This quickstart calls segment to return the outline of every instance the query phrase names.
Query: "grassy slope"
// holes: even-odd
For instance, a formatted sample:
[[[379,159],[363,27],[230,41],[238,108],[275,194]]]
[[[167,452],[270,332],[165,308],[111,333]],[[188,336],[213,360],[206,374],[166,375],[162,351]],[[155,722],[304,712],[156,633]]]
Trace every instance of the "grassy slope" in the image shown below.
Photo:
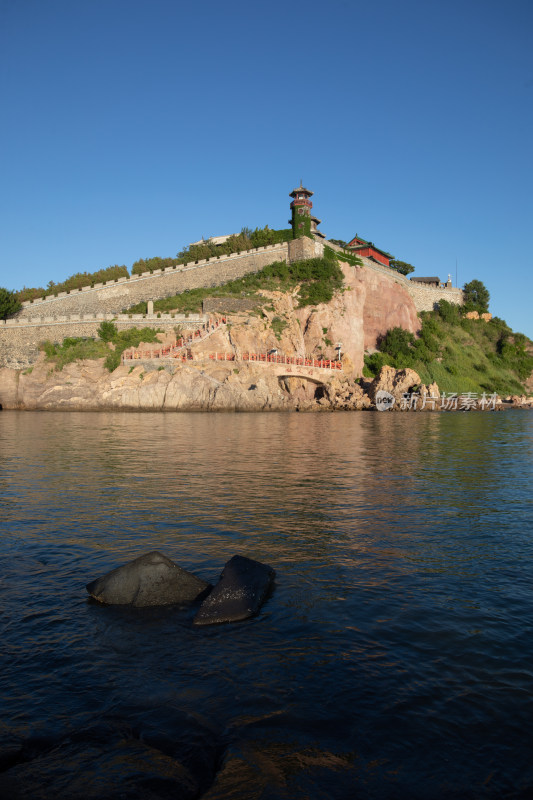
[[[516,372],[506,364],[504,359],[498,357],[495,346],[485,336],[481,335],[479,329],[488,324],[482,321],[472,321],[479,330],[470,332],[457,326],[443,325],[445,335],[442,341],[442,362],[433,361],[428,364],[416,361],[414,368],[419,374],[423,383],[436,382],[442,392],[496,392],[500,394],[511,393],[522,393],[523,386]]]
[[[289,264],[285,262],[276,262],[265,267],[258,272],[249,274],[219,286],[187,290],[177,295],[154,301],[154,312],[198,313],[202,312],[202,303],[204,299],[212,296],[221,297],[229,296],[250,298],[257,301],[257,308],[265,304],[265,298],[258,293],[264,290],[290,292],[299,284],[300,288],[299,297],[300,305],[310,305],[330,301],[334,291],[342,286],[343,276],[332,250],[323,258],[310,259]],[[146,303],[142,302],[128,309],[126,313],[146,313]]]
[[[412,368],[419,374],[422,382],[426,384],[436,381],[441,391],[510,394],[521,394],[525,391],[524,382],[533,368],[533,359],[525,354],[523,346],[514,346],[514,336],[518,339],[520,335],[515,334],[498,318],[492,322],[462,319],[458,316],[454,321],[444,321],[436,311],[422,315],[423,325],[430,328],[430,335],[425,338],[430,344],[429,348],[419,348],[420,341],[409,349],[409,353],[392,356],[387,353],[379,353],[366,358],[365,374],[369,376],[376,374],[381,364],[389,364],[396,368]]]

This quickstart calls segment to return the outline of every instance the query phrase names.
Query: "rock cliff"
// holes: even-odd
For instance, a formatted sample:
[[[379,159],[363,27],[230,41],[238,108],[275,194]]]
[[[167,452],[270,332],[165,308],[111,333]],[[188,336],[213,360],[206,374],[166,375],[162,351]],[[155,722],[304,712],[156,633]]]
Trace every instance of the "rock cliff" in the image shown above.
[[[102,409],[191,410],[274,410],[336,408],[367,408],[371,401],[357,382],[362,372],[365,349],[374,349],[378,336],[397,324],[415,333],[419,326],[413,301],[403,287],[370,270],[344,264],[345,287],[328,304],[298,308],[297,293],[265,292],[262,314],[245,313],[234,316],[228,325],[192,347],[195,361],[158,365],[157,361],[142,365],[122,365],[111,374],[103,367],[103,360],[72,362],[59,371],[41,355],[33,368],[25,370],[0,369],[0,403],[3,408],[93,410]],[[340,343],[344,371],[335,373],[325,371],[314,376],[281,374],[265,366],[240,361],[228,362],[209,361],[202,356],[215,352],[232,354],[238,358],[244,353],[274,350],[289,355],[335,358]]]

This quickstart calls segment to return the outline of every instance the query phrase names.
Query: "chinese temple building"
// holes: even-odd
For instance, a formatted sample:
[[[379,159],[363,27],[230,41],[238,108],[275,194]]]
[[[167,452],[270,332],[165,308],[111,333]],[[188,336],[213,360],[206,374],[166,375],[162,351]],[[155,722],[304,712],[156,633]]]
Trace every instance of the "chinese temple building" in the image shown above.
[[[394,258],[391,254],[384,251],[377,247],[371,242],[363,239],[357,235],[347,244],[347,248],[356,255],[372,259],[378,263],[388,267],[390,266],[390,260]]]

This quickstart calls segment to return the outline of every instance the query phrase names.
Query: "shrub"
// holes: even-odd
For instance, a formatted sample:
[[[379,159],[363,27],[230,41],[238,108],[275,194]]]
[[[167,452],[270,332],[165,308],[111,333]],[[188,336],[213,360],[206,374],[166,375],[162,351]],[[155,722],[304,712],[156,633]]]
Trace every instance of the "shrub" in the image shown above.
[[[395,366],[395,364],[391,364],[391,359],[385,354],[381,352],[377,352],[370,355],[365,355],[364,360],[364,364],[363,375],[366,377],[376,377],[379,373],[382,367],[386,364],[390,364],[391,366]]]
[[[396,271],[405,276],[415,271],[415,267],[410,264],[409,263],[393,259],[389,260],[389,266]]]
[[[106,357],[104,362],[104,366],[108,369],[109,372],[113,372],[121,363],[121,351],[116,350],[109,353]]]
[[[415,340],[413,334],[400,327],[394,327],[388,331],[385,335],[381,337],[378,343],[378,347],[381,352],[391,355],[393,358],[404,357],[410,354],[410,349]]]
[[[288,322],[276,316],[272,320],[271,327],[277,339],[280,340],[281,334],[288,324]]]
[[[20,301],[31,300],[51,294],[57,294],[64,291],[68,292],[79,289],[83,287],[114,280],[123,277],[129,277],[128,268],[124,265],[115,265],[102,269],[92,273],[76,273],[63,281],[57,284],[53,281],[49,281],[47,288],[25,288],[16,293]]]
[[[438,315],[446,322],[453,325],[458,323],[461,316],[460,307],[445,300],[440,300],[438,306]]]
[[[22,307],[20,300],[15,292],[7,290],[7,289],[0,287],[0,319],[4,319],[4,320],[18,312]]]
[[[103,321],[100,325],[97,332],[100,339],[105,342],[112,342],[116,337],[118,333],[117,326],[113,322],[107,321]]]

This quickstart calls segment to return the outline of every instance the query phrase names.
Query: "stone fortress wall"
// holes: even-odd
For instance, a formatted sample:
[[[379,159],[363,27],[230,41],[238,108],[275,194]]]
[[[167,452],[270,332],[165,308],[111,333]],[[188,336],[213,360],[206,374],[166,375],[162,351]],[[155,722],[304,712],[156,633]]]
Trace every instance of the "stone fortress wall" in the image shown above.
[[[30,321],[21,318],[8,320],[5,329],[0,328],[0,365],[20,369],[28,368],[38,359],[40,343],[44,341],[60,342],[69,337],[97,338],[99,325],[105,320],[113,321],[119,329],[150,327],[173,333],[177,326],[189,329],[198,328],[208,320],[208,315],[188,316],[180,314],[124,315],[104,314],[91,314],[64,316],[57,319],[49,318],[42,320],[37,317]]]
[[[35,362],[39,353],[38,346],[44,339],[58,342],[69,336],[94,337],[102,320],[114,320],[120,328],[150,326],[166,329],[186,322],[188,327],[200,325],[205,319],[165,314],[156,315],[122,314],[125,309],[142,301],[161,299],[190,289],[216,286],[258,270],[275,261],[294,260],[322,255],[324,243],[342,255],[342,249],[329,241],[299,239],[217,258],[213,258],[185,266],[181,265],[107,282],[68,293],[64,292],[38,300],[25,302],[22,309],[14,318],[0,322],[0,365],[23,368]],[[367,258],[361,258],[364,268],[379,272],[405,288],[413,299],[417,311],[432,310],[441,298],[453,303],[463,304],[462,291],[456,288],[434,288],[415,283],[390,268],[380,265]]]
[[[142,301],[159,299],[177,294],[189,289],[215,286],[256,271],[275,261],[288,259],[288,243],[284,242],[222,257],[199,261],[194,264],[177,266],[122,278],[71,292],[64,292],[37,300],[25,302],[17,317],[29,320],[36,317],[57,319],[65,315],[107,313],[117,314]]]

